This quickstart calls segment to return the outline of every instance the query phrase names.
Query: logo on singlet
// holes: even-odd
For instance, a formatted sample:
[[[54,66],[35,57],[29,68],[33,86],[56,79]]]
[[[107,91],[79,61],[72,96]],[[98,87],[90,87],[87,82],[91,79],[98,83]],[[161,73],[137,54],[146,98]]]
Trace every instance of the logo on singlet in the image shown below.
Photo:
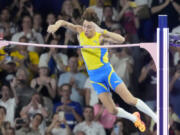
[[[92,41],[97,44],[97,41],[96,40]]]

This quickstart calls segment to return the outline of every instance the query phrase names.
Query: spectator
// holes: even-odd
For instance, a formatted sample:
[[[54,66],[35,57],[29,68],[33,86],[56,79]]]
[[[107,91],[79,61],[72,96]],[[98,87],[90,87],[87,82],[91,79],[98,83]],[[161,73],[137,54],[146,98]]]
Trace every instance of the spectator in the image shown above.
[[[78,61],[77,57],[73,56],[72,55],[69,59],[68,64],[70,71],[65,73],[61,74],[59,78],[58,84],[59,88],[62,84],[66,83],[70,83],[72,85],[72,89],[71,100],[74,101],[75,101],[81,104],[82,105],[83,105],[83,101],[84,91],[82,89],[86,80],[87,77],[82,73],[78,72]]]
[[[133,78],[131,78],[133,71],[133,69],[134,61],[130,53],[130,50],[127,48],[118,48],[114,54],[112,54],[112,58],[111,56],[110,61],[116,72],[122,79],[126,84],[128,88],[131,88],[132,87],[131,83],[131,79]]]
[[[120,9],[119,14],[116,19],[117,21],[121,21],[123,27],[124,27],[127,34],[127,40],[131,42],[129,43],[135,43],[139,42],[139,39],[137,34],[137,30],[139,27],[139,21],[137,17],[136,16],[134,9],[131,9],[133,8],[129,6],[128,0],[120,0],[119,2],[121,10]]]
[[[1,89],[2,94],[2,98],[0,100],[0,105],[5,107],[7,111],[6,117],[6,121],[8,121],[12,124],[10,125],[14,125],[14,121],[15,111],[16,105],[18,102],[18,100],[16,94],[15,89],[12,88],[12,89],[10,87],[8,84],[4,84]],[[12,98],[11,95],[12,93],[13,94]],[[12,92],[11,94],[11,89],[12,91]]]
[[[58,15],[62,9],[64,1],[67,1],[65,0],[58,1],[56,0],[51,0],[53,1],[45,0],[33,0],[33,2],[35,9],[36,10],[42,14],[46,14],[50,12],[49,11],[53,12],[54,14]],[[88,5],[88,2],[90,1],[84,0],[72,0],[72,2],[76,2],[81,4],[81,6]],[[73,5],[73,7],[76,7],[76,5]]]
[[[17,29],[14,23],[10,20],[11,16],[9,11],[8,8],[4,8],[1,12],[0,17],[1,22],[0,23],[0,32],[3,33],[4,39],[9,40],[11,39],[12,34],[14,34],[17,30]]]
[[[97,14],[100,21],[100,23],[106,18],[103,18],[103,8],[105,5],[105,0],[97,0],[96,3],[96,5],[92,6],[89,7],[92,8],[93,8]],[[114,14],[113,19],[115,19],[117,15],[117,11],[113,8],[113,16]]]
[[[40,58],[39,65],[47,64],[49,69],[49,73],[50,75],[54,75],[55,77],[56,78],[58,77],[56,76],[63,72],[65,71],[67,65],[68,59],[67,55],[63,53],[57,51],[59,50],[55,48],[49,48],[49,51],[46,53],[41,54]],[[56,44],[58,44],[58,40],[56,39],[52,39],[50,42],[50,44],[58,45]]]
[[[61,95],[61,100],[59,102],[55,103],[54,108],[54,112],[56,112],[63,111],[65,114],[65,118],[70,127],[73,128],[77,122],[81,122],[82,120],[81,115],[82,117],[82,109],[80,104],[70,99],[71,91],[72,91],[72,87],[68,84],[64,83],[66,84],[61,85],[61,86],[58,90],[58,94],[60,98]]]
[[[72,14],[72,17],[68,20],[78,25],[81,24],[81,14],[82,16],[80,6],[76,6],[79,5],[78,2],[78,0],[72,0],[71,3],[72,1],[72,5],[77,5],[75,6],[74,6]],[[77,37],[75,32],[68,30],[65,29],[65,35],[63,44],[66,45],[79,45]],[[75,54],[76,52],[76,50],[72,49],[68,49],[67,52],[67,54],[69,57]],[[64,19],[63,17],[62,15],[62,19]],[[77,8],[78,7],[80,8]]]
[[[176,123],[175,128],[175,135],[180,135],[180,123]]]
[[[46,22],[43,33],[45,41],[45,43],[48,43],[49,38],[50,40],[51,35],[52,34],[50,34],[45,31],[49,25],[53,24],[53,22],[54,24],[56,20],[56,16],[52,13],[48,13],[50,14],[47,14],[46,18]],[[57,35],[56,34],[52,35],[57,38]]]
[[[61,12],[63,19],[68,20],[70,20],[71,16],[72,18],[73,9],[73,5],[71,0],[64,0],[63,4],[62,5]]]
[[[149,63],[142,68],[141,73],[138,79],[138,81],[141,85],[143,87],[141,88],[143,91],[143,95],[145,99],[146,104],[153,110],[155,110],[156,106],[156,91],[157,83],[156,85],[157,79],[156,74],[157,72],[155,64],[152,59]]]
[[[71,130],[68,124],[67,125],[67,121],[64,119],[65,120],[60,120],[59,114],[57,113],[56,113],[53,118],[52,123],[48,126],[46,131],[47,133],[51,133],[53,135],[71,135]],[[65,125],[65,128],[60,127],[61,124]]]
[[[30,119],[37,113],[43,114],[41,115],[45,118],[47,118],[48,114],[46,108],[45,109],[43,105],[43,101],[42,99],[38,93],[35,93],[32,97],[31,101],[30,102],[27,106],[23,107],[23,108],[20,113],[21,117],[25,115],[27,115],[31,118]]]
[[[180,123],[180,119],[176,113],[174,112],[173,107],[171,104],[169,107],[169,129],[170,127],[169,131],[169,135],[174,135],[175,123]]]
[[[76,33],[71,31],[67,29],[65,33],[65,36],[64,43],[62,44],[67,45],[79,45],[77,38]],[[77,55],[77,53],[75,49],[72,49],[70,48],[66,50],[66,52],[69,58],[70,57],[76,55]]]
[[[12,59],[9,55],[10,51],[9,53],[9,48],[7,47],[4,47],[0,48],[0,77],[1,75],[0,82],[1,80],[0,84],[1,83],[3,82],[7,80],[6,79],[5,77],[6,77],[8,73],[12,73],[15,72],[16,68],[15,64]]]
[[[6,58],[4,60],[0,61],[0,74],[1,78],[0,79],[0,85],[1,83],[3,84],[7,82],[10,82],[14,77],[17,69],[16,64],[12,59],[10,56],[6,56]]]
[[[2,135],[6,135],[9,128],[10,130],[11,127],[11,123],[8,121],[4,121],[1,127]]]
[[[32,123],[31,124],[33,125],[30,125],[32,129],[33,128],[35,130],[39,129],[38,128],[40,129],[40,133],[43,134],[45,133],[45,125],[46,127],[44,119],[48,118],[48,113],[47,108],[44,107],[43,100],[38,93],[35,93],[32,98],[31,102],[21,110],[20,115],[21,117],[25,115],[29,115],[27,116],[31,118],[29,119],[32,119]],[[39,118],[40,116],[41,118],[41,120],[39,120]],[[35,125],[37,124],[40,126]],[[35,115],[38,114],[40,115]],[[39,117],[35,117],[38,116],[39,116]]]
[[[48,76],[48,68],[46,64],[42,65],[44,64],[39,64],[39,77],[35,78],[31,81],[31,86],[32,88],[37,90],[37,92],[41,94],[43,96],[47,98],[52,99],[55,97],[56,91],[56,81],[55,79]]]
[[[45,43],[49,43],[48,44],[54,39],[56,39],[58,42],[57,44],[59,44],[59,41],[61,43],[63,44],[64,43],[65,33],[66,30],[62,28],[63,29],[61,29],[57,32],[52,35],[53,34],[47,33],[47,31],[46,30],[48,26],[54,24],[57,18],[56,18],[55,14],[51,13],[47,14],[46,18],[46,22],[45,26],[43,30],[44,30],[43,33],[45,41]]]
[[[179,61],[175,68],[175,72],[173,74],[170,78],[169,91],[170,89],[170,102],[172,105],[174,109],[175,113],[177,113],[178,117],[180,117],[180,107],[179,109],[180,103],[180,90],[179,92],[180,88],[180,63]]]
[[[150,6],[152,2],[151,0],[135,0],[134,7],[134,11],[136,12],[134,12],[137,17],[139,21],[138,35],[141,42],[153,42],[154,40],[153,26],[151,13],[150,12]]]
[[[68,21],[72,22],[78,25],[81,24],[81,14],[82,16],[81,12],[80,5],[78,9],[76,6],[79,5],[78,2],[78,0],[67,0],[68,1],[70,2],[71,1],[72,5],[77,5],[74,7],[73,8],[72,14],[69,19],[66,20],[70,20]],[[65,29],[65,36],[64,43],[62,44],[67,45],[77,45],[79,44],[77,38],[76,33],[67,29],[66,31]],[[75,50],[71,49],[68,49],[67,52],[68,56],[72,56],[72,53],[75,53]],[[65,13],[68,12],[66,8],[65,12],[62,12],[62,19],[64,19],[64,18],[63,14],[67,14]],[[65,2],[67,3],[65,0],[64,4]]]
[[[20,0],[19,2],[15,1],[14,3],[16,4],[14,5],[18,10],[18,12],[16,14],[16,20],[17,22],[20,21],[21,17],[25,15],[29,15],[29,16],[33,17],[33,15],[34,15],[32,2],[29,0]]]
[[[93,6],[89,6],[94,9],[98,16],[100,22],[104,21],[103,20],[103,10],[104,4],[104,0],[97,0],[96,3],[97,4]]]
[[[15,129],[11,127],[6,130],[6,134],[4,135],[15,135]]]
[[[173,60],[175,66],[176,65],[177,65],[180,60],[180,51],[179,47],[175,47],[175,52],[173,53],[174,55],[174,62]]]
[[[0,106],[0,128],[5,120],[6,116],[6,114],[7,112],[5,107],[4,106]]]
[[[47,118],[51,118],[51,117],[53,113],[53,103],[52,101],[54,100],[56,93],[56,79],[52,78],[48,75],[49,71],[49,69],[47,65],[48,64],[45,64],[39,63],[39,77],[32,79],[31,83],[31,87],[34,89],[36,89],[36,93],[37,92],[41,95],[43,99],[44,105],[46,107],[49,114],[49,117]]]
[[[37,32],[38,33],[42,33],[43,28],[42,25],[42,18],[41,14],[37,13],[35,15],[34,13],[33,20],[33,31]]]
[[[78,10],[81,15],[82,13],[83,12],[81,7],[83,7],[82,2],[83,4],[83,0],[72,0],[73,9],[73,13],[74,12],[76,8]],[[73,14],[72,15],[73,17]]]
[[[115,25],[115,22],[112,17],[113,17],[113,7],[111,6],[104,6],[103,10],[103,14],[105,18],[105,20],[101,22],[101,27],[105,29],[111,30],[111,28],[113,25],[114,23]]]
[[[179,10],[180,4],[178,0],[158,0],[156,1],[152,1],[151,7],[151,11],[154,27],[153,27],[155,31],[158,26],[158,15],[161,14],[165,14],[169,17],[167,18],[168,20],[168,26],[171,32],[172,28],[173,28],[177,26],[178,24],[179,26],[179,20],[177,19],[174,20],[174,18],[178,18],[179,16]]]
[[[44,135],[45,132],[45,128],[42,129],[41,125],[42,123],[44,118],[42,114],[40,113],[36,113],[33,117],[33,119],[31,121],[30,126],[32,129],[33,130],[40,133],[42,135]]]
[[[78,132],[76,131],[81,131],[85,132],[86,135],[104,135],[106,134],[104,129],[102,125],[99,123],[93,120],[94,118],[94,116],[93,107],[89,106],[86,106],[84,109],[83,115],[85,120],[82,122],[76,125],[74,129],[73,130],[74,133]]]
[[[15,135],[15,129],[11,127],[10,127],[6,129],[5,130],[3,134],[4,135]]]
[[[76,7],[73,11],[72,17],[71,20],[73,23],[78,25],[81,24],[81,17],[82,13],[80,13],[80,12]]]
[[[94,107],[94,120],[99,122],[104,128],[105,129],[107,134],[109,134],[114,125],[114,124],[116,120],[116,116],[113,115],[109,113],[107,109],[105,107],[101,102],[99,99],[99,103],[95,104]]]
[[[68,21],[71,20],[72,16],[73,18],[73,11],[74,9],[78,9],[81,14],[81,11],[82,13],[81,8],[79,4],[79,1],[77,0],[65,0],[62,5],[61,12],[61,16],[62,14],[63,19]]]
[[[46,18],[46,22],[48,26],[49,25],[54,24],[56,20],[56,16],[52,13],[49,13]]]
[[[65,35],[64,45],[78,45],[77,36],[76,38],[76,33],[73,32],[69,30],[66,30]],[[72,49],[71,50],[72,52]]]
[[[125,130],[124,124],[122,119],[118,119],[120,120],[117,120],[111,133],[111,135],[126,135],[127,134]]]
[[[121,48],[113,53],[112,58],[110,56],[110,61],[114,61],[113,63],[118,67],[118,63],[116,62],[115,61],[120,61],[124,63],[122,66],[124,65],[128,66],[127,70],[124,72],[127,72],[123,75],[124,81],[129,85],[127,86],[133,89],[131,90],[138,90],[139,85],[138,87],[137,77],[139,77],[141,67],[142,57],[140,57],[141,52],[140,48],[136,47],[132,48],[124,48],[122,49],[123,51],[121,52]],[[115,24],[111,27],[111,31],[112,31],[119,34],[123,35],[126,39],[126,43],[128,43],[130,42],[128,38],[128,34],[125,29],[124,27],[119,24]],[[121,76],[123,72],[119,66],[119,68],[117,67],[117,69],[115,69],[116,72],[116,70],[121,74],[118,75]],[[121,59],[117,59],[118,57],[120,58],[121,56]],[[112,51],[111,49],[110,51]],[[133,69],[132,67],[133,65]],[[117,55],[114,55],[115,54]],[[134,62],[135,61],[137,62]],[[135,71],[137,72],[134,72]]]
[[[7,111],[6,112],[6,108],[2,106],[0,106],[0,134],[2,134],[2,129],[1,129],[5,120]]]
[[[32,75],[36,74],[38,70],[39,56],[37,52],[33,51],[29,51],[27,50],[27,46],[23,46],[19,45],[20,46],[16,46],[16,49],[10,53],[10,55],[12,58],[14,62],[16,62],[17,67],[23,66],[27,68],[32,74]],[[23,36],[19,38],[19,42],[23,42],[27,43],[28,41],[27,37],[25,36]]]
[[[41,135],[39,131],[37,130],[32,129],[30,126],[30,120],[28,116],[26,115],[25,115],[21,118],[17,118],[16,121],[16,125],[14,126],[20,126],[20,129],[16,130],[16,135]],[[36,125],[37,127],[37,124]]]
[[[98,97],[96,93],[96,92],[92,86],[90,82],[90,78],[88,76],[88,80],[87,78],[84,86],[85,94],[85,104],[87,105],[94,106],[97,102],[98,104]]]
[[[16,75],[13,79],[11,85],[11,89],[15,89],[18,99],[19,102],[18,103],[16,110],[16,115],[19,115],[19,113],[22,108],[23,107],[29,103],[33,94],[35,93],[35,90],[29,87],[28,81],[29,73],[27,69],[23,67],[21,67],[17,70]]]
[[[32,30],[32,26],[33,24],[32,19],[31,17],[26,15],[26,17],[25,15],[22,19],[21,28],[22,26],[22,31],[13,35],[12,37],[12,41],[19,41],[19,38],[23,36],[26,36],[28,40],[28,42],[43,43],[44,43],[44,42],[43,38],[41,34],[36,32]],[[28,49],[30,52],[30,50],[33,51],[36,49],[30,46]]]

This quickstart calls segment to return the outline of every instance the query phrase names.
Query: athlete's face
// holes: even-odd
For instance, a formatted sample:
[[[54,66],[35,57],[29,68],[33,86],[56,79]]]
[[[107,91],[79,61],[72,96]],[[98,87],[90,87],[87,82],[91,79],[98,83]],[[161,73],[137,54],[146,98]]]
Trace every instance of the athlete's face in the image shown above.
[[[86,21],[86,19],[83,23],[83,28],[85,35],[89,38],[93,37],[95,33],[95,29],[92,23],[93,22]]]

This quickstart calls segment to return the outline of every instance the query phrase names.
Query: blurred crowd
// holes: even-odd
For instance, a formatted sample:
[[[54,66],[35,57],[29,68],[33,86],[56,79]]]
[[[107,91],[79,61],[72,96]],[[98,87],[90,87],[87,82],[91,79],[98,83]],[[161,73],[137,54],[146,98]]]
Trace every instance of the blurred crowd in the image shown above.
[[[156,135],[156,124],[147,116],[142,113],[142,118],[145,123],[147,128],[146,132],[142,134],[136,129],[132,123],[125,119],[120,119],[110,114],[98,99],[98,98],[90,83],[81,54],[80,49],[63,49],[28,46],[9,45],[0,49],[0,135]],[[3,34],[5,40],[15,41],[29,43],[37,43],[53,45],[78,45],[76,33],[61,27],[54,35],[47,33],[47,25],[54,24],[59,18],[76,24],[81,24],[81,16],[83,12],[87,7],[91,7],[96,11],[100,21],[99,24],[104,29],[121,34],[126,38],[125,44],[130,44],[144,42],[156,42],[156,29],[158,25],[158,14],[168,14],[168,25],[171,33],[180,34],[180,0],[137,0],[133,1],[127,0],[0,0],[0,33]],[[118,75],[123,79],[129,89],[133,94],[146,102],[150,108],[156,111],[156,73],[157,69],[150,55],[144,50],[137,47],[130,48],[109,49],[109,59]],[[170,46],[170,66],[169,71],[170,75],[169,90],[170,94],[169,119],[169,131],[170,135],[180,135],[180,48]],[[113,99],[117,105],[122,107],[131,112],[137,111],[136,109],[124,103],[116,94],[112,92]]]

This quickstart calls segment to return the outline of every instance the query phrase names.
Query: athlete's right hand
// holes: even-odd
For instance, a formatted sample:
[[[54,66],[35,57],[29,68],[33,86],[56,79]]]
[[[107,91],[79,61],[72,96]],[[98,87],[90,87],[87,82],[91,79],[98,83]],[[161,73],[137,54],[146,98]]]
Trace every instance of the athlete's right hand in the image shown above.
[[[48,33],[52,33],[52,34],[56,32],[57,31],[59,27],[58,26],[54,24],[55,25],[49,25],[47,31]]]
[[[59,20],[54,24],[58,26],[58,27],[62,27],[64,25],[65,21],[63,20]]]
[[[49,25],[48,30],[46,30],[50,33],[53,33],[57,31],[58,29],[64,25],[64,21],[63,20],[59,20],[53,25]]]

